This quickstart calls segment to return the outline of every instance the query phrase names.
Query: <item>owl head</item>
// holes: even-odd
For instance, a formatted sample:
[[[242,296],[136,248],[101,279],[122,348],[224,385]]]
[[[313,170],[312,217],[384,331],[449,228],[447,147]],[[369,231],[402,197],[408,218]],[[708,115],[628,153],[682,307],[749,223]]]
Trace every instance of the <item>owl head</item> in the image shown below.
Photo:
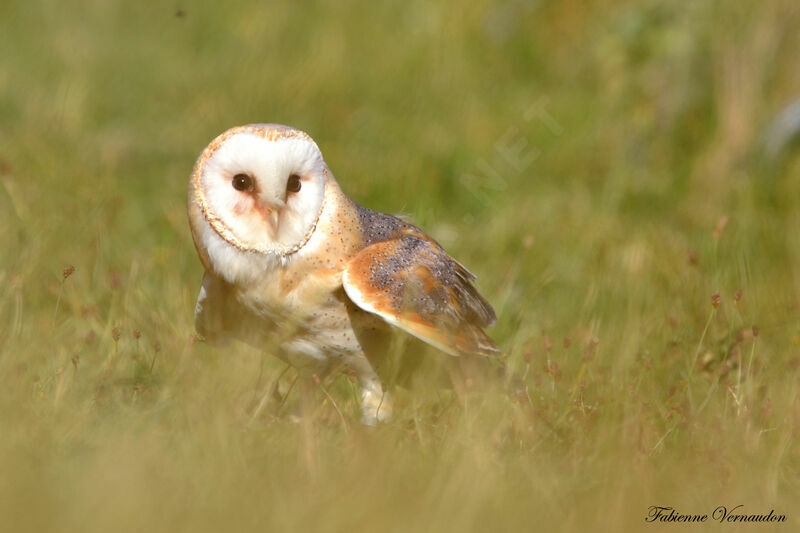
[[[285,257],[301,248],[313,232],[322,207],[328,170],[316,143],[304,132],[282,125],[258,124],[233,128],[220,135],[206,148],[197,161],[189,186],[189,203],[190,219],[196,244],[210,256],[215,247],[224,243],[240,252],[276,257]]]

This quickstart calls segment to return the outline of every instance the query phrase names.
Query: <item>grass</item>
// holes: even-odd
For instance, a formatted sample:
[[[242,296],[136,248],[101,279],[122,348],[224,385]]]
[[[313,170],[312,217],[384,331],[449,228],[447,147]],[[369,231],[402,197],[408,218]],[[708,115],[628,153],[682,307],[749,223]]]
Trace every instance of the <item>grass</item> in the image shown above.
[[[767,160],[761,149],[766,125],[799,94],[800,9],[790,0],[727,2],[518,2],[298,3],[204,2],[155,5],[84,0],[70,3],[13,1],[0,4],[0,446],[0,518],[13,531],[421,530],[425,531],[548,530],[634,531],[659,528],[644,521],[651,505],[671,506],[692,515],[743,504],[745,512],[786,514],[784,529],[800,526],[800,403],[800,282],[800,157]],[[185,218],[185,188],[194,160],[211,138],[232,125],[260,121],[288,123],[312,134],[347,194],[364,205],[390,213],[405,212],[479,276],[479,286],[499,312],[492,334],[529,388],[530,400],[514,401],[490,387],[456,393],[426,387],[398,391],[395,420],[377,429],[361,427],[350,381],[343,375],[322,383],[304,407],[296,390],[278,407],[268,393],[285,368],[275,357],[241,346],[219,351],[193,341],[192,312],[201,274]],[[293,376],[290,370],[279,380],[284,393]]]

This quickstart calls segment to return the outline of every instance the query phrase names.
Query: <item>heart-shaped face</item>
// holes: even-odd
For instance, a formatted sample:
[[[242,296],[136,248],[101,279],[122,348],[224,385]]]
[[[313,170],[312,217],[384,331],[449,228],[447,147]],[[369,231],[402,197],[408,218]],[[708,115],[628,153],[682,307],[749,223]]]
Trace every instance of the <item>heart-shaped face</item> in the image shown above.
[[[304,132],[281,125],[266,124],[237,127],[223,133],[208,146],[199,158],[190,182],[189,202],[195,202],[206,221],[221,238],[231,245],[242,251],[281,256],[285,256],[298,250],[306,243],[313,232],[322,208],[327,170],[321,154],[315,142]]]

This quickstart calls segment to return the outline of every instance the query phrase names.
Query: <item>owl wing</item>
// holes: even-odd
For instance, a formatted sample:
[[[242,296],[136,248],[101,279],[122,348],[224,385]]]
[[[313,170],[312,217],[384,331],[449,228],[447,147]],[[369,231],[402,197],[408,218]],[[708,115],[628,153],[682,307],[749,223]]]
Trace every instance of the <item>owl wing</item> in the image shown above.
[[[198,296],[195,309],[195,330],[203,339],[214,344],[223,343],[225,327],[224,320],[224,314],[220,312],[224,307],[226,300],[222,284],[215,278],[205,272]]]
[[[450,256],[436,243],[411,226],[392,238],[368,245],[348,261],[343,274],[343,286],[348,297],[363,310],[376,314],[391,324],[451,355],[474,353],[486,355],[499,352],[498,347],[481,328],[495,324],[496,318],[491,305],[482,297],[471,283],[476,277]]]
[[[227,345],[229,341],[236,339],[245,340],[243,333],[254,328],[251,317],[247,315],[237,303],[229,285],[219,278],[206,272],[198,295],[195,310],[195,330],[202,339],[213,345]]]

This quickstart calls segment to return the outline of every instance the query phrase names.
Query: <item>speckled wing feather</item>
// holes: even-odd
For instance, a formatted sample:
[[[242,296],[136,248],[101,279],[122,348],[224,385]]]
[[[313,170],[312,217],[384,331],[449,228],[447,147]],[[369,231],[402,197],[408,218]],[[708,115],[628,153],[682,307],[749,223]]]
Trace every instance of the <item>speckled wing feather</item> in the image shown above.
[[[362,309],[378,315],[391,324],[452,355],[475,353],[487,355],[498,352],[498,347],[481,328],[493,325],[496,319],[492,308],[471,283],[476,277],[451,257],[436,243],[415,227],[388,216],[370,212],[372,218],[379,216],[385,230],[386,222],[395,227],[379,236],[388,238],[369,244],[348,262],[343,275],[343,286],[348,297]]]

